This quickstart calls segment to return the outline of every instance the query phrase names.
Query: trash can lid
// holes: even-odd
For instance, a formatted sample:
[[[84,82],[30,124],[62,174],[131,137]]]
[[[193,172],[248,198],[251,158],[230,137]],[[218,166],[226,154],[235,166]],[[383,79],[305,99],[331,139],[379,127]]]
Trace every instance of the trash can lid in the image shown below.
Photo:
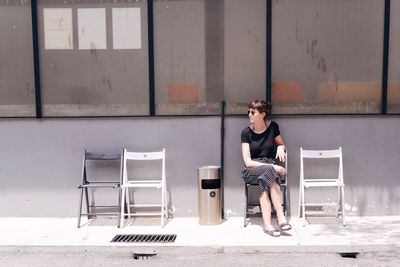
[[[218,169],[222,166],[214,166],[210,165],[208,166],[204,166],[197,168],[200,169]]]
[[[198,177],[200,180],[203,179],[219,179],[220,170],[220,166],[205,166],[198,168]]]

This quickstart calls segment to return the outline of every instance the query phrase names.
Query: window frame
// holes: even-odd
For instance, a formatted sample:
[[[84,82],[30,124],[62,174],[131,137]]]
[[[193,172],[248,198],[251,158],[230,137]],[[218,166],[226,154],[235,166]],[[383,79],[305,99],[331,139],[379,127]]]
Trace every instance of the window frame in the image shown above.
[[[155,81],[154,42],[154,15],[153,0],[147,0],[148,50],[148,71],[149,93],[149,100],[148,105],[149,111],[149,115],[103,116],[45,116],[45,118],[70,118],[115,117],[161,117],[214,116],[218,116],[221,114],[195,114],[187,115],[183,114],[165,115],[156,114]],[[389,55],[390,49],[389,45],[390,31],[390,22],[391,0],[384,0],[384,26],[382,38],[383,44],[382,66],[381,91],[381,109],[379,113],[337,113],[293,114],[273,114],[279,116],[283,115],[294,116],[299,115],[303,116],[324,115],[339,115],[343,116],[354,115],[399,115],[400,113],[388,113],[387,109],[387,105],[389,65]],[[36,119],[43,119],[42,106],[40,68],[39,39],[37,0],[31,0],[32,37],[32,45],[35,93],[35,105]],[[272,0],[266,0],[266,67],[266,71],[265,75],[266,79],[265,99],[271,102],[272,90],[272,58],[273,54],[272,47],[272,14],[273,16]],[[225,114],[228,116],[236,116],[242,114]]]

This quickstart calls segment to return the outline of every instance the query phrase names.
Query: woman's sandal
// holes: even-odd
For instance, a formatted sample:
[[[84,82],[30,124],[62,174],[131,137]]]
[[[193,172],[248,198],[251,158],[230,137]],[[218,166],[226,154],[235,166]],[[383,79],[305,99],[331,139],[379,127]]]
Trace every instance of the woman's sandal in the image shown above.
[[[277,221],[280,231],[288,231],[292,229],[292,226],[287,222],[279,223],[279,220],[277,220]]]
[[[276,229],[271,230],[263,229],[264,233],[265,233],[273,237],[279,237],[281,233],[280,234],[280,230],[276,230]]]

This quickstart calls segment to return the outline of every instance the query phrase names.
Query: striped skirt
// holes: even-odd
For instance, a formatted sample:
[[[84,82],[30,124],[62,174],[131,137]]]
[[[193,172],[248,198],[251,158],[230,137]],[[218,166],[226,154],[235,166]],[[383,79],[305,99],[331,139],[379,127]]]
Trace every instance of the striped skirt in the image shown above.
[[[264,192],[269,190],[269,188],[273,182],[279,180],[280,176],[275,170],[272,164],[276,164],[275,159],[266,158],[261,159],[253,159],[260,162],[267,163],[267,165],[263,165],[249,168],[243,168],[242,173],[242,177],[246,183],[253,184],[258,184],[259,192],[260,196]]]

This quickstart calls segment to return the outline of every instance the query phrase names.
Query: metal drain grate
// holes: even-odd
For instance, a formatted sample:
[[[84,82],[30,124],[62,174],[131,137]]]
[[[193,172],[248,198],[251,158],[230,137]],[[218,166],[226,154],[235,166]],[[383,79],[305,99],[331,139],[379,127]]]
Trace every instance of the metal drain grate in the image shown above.
[[[176,234],[162,234],[154,235],[150,234],[142,235],[135,234],[131,234],[129,235],[116,235],[111,241],[111,242],[115,242],[136,243],[173,243],[175,240],[177,236]]]

